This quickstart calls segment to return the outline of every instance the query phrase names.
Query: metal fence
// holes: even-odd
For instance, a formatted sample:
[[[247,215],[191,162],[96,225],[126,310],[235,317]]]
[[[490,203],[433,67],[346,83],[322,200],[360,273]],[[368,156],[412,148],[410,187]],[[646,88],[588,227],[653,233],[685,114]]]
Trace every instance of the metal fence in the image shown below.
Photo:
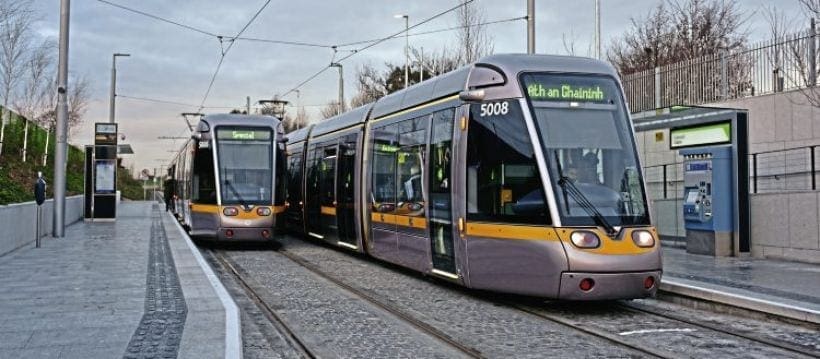
[[[759,152],[749,155],[749,193],[781,193],[799,191],[818,191],[818,149],[819,145],[807,146],[781,150]],[[643,167],[647,186],[647,195],[650,200],[667,199],[681,199],[683,194],[683,162],[677,162]]]
[[[803,88],[816,84],[817,74],[817,35],[813,21],[809,30],[787,35],[751,45],[745,49],[731,52],[725,51],[711,55],[662,66],[639,72],[621,76],[632,113],[677,105],[696,105]]]

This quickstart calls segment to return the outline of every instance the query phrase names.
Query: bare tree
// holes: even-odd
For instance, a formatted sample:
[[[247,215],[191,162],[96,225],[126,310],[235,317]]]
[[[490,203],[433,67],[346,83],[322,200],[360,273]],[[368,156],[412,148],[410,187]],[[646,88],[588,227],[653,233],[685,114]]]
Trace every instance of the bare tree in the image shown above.
[[[341,104],[336,100],[327,103],[320,111],[323,120],[336,116],[343,113]]]
[[[68,124],[70,131],[74,130],[80,125],[87,110],[87,107],[90,100],[90,83],[85,75],[69,79],[69,90],[67,95],[68,115]],[[49,96],[47,97],[48,109],[41,117],[40,123],[50,128],[55,128],[56,124],[56,108],[57,100],[56,81],[50,81],[48,91]]]
[[[820,90],[817,86],[817,79],[820,72],[817,65],[820,61],[817,50],[813,55],[809,49],[809,41],[814,41],[811,31],[816,31],[816,28],[811,28],[809,33],[800,32],[793,24],[783,11],[771,6],[766,9],[764,14],[769,25],[770,32],[774,39],[774,46],[767,53],[769,60],[776,64],[776,70],[782,81],[788,81],[790,85],[798,88],[800,93],[811,106],[820,107]],[[817,19],[820,14],[820,0],[799,0],[804,15],[810,19]],[[796,71],[783,71],[785,66],[796,68]],[[805,37],[805,41],[800,40]]]
[[[25,75],[23,78],[24,82],[20,94],[14,101],[14,108],[25,120],[24,138],[22,152],[22,161],[26,162],[27,158],[29,126],[30,122],[39,123],[43,114],[49,110],[49,79],[53,78],[54,66],[54,51],[55,47],[53,42],[47,40],[40,45],[31,49],[25,65]]]
[[[630,74],[655,67],[715,54],[723,50],[733,51],[744,48],[747,42],[747,35],[742,28],[745,20],[744,14],[739,8],[737,0],[668,0],[661,3],[649,12],[645,18],[639,19],[631,18],[632,26],[624,35],[614,41],[608,53],[608,58],[619,70],[622,74]]]
[[[382,97],[388,93],[385,76],[381,73],[371,64],[365,63],[357,70],[356,81],[357,92],[351,100],[351,107],[358,107],[375,101]]]
[[[456,15],[458,22],[455,46],[446,47],[438,51],[426,51],[423,57],[419,49],[411,48],[411,54],[416,65],[409,70],[409,85],[420,82],[420,77],[428,79],[472,63],[493,52],[494,47],[492,38],[486,30],[486,19],[483,9],[474,3],[470,3],[460,7]],[[380,70],[368,64],[362,66],[357,73],[357,93],[351,101],[351,106],[356,107],[372,102],[383,96],[404,88],[404,67],[386,62],[384,70]]]
[[[303,106],[296,109],[296,116],[286,115],[283,121],[283,125],[285,133],[289,133],[307,126],[309,119],[306,111]]]
[[[483,8],[478,7],[475,3],[470,3],[460,7],[457,11],[457,16],[460,27],[457,33],[458,47],[458,64],[463,65],[470,64],[487,55],[493,52],[494,48],[492,37],[486,32],[486,25],[482,24],[487,21]]]
[[[30,0],[0,0],[0,49],[0,89],[4,99],[2,112],[0,112],[2,119],[0,127],[0,154],[2,154],[5,128],[10,119],[10,113],[7,106],[23,73],[31,27],[34,18]]]

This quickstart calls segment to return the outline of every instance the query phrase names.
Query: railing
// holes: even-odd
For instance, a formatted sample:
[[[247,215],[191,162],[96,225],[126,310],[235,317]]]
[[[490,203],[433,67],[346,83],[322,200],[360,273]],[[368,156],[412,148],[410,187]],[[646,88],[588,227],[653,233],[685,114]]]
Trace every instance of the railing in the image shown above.
[[[723,51],[718,53],[621,76],[624,86],[624,90],[632,112],[636,112],[678,105],[696,105],[804,88],[815,85],[817,81],[817,36],[813,22],[809,30],[792,34],[751,45],[744,50],[732,52]]]
[[[800,191],[818,191],[818,145],[811,145],[802,147],[780,150],[758,152],[749,155],[749,192],[754,194],[761,193],[782,193]],[[647,195],[650,200],[669,199],[680,199],[683,194],[683,181],[682,162],[675,162],[644,167],[644,175],[647,185]]]

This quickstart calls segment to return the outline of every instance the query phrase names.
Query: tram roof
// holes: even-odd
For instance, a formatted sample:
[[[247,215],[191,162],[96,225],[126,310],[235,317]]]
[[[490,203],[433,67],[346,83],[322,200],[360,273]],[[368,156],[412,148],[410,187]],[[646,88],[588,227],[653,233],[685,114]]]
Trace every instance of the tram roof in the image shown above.
[[[281,122],[276,117],[264,115],[227,114],[210,114],[203,117],[201,120],[207,123],[211,127],[227,125],[254,126],[253,125],[275,127]]]
[[[353,109],[344,113],[327,119],[314,125],[314,127],[311,133],[311,137],[316,137],[338,130],[353,126],[359,124],[364,123],[370,109],[373,105],[372,104],[368,104]]]
[[[308,134],[310,130],[314,125],[308,125],[308,126],[298,129],[287,134],[286,135],[288,139],[288,143],[294,143],[306,140]]]

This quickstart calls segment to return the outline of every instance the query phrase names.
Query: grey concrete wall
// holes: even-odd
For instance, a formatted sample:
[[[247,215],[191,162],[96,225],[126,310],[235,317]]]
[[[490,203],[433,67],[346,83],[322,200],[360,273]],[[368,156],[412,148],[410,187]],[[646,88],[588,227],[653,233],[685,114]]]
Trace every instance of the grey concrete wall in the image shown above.
[[[3,230],[0,236],[0,255],[3,255],[28,244],[34,242],[36,229],[36,206],[35,202],[27,202],[0,206],[0,226]],[[83,216],[83,195],[67,197],[66,204],[66,224],[70,224],[80,220]],[[41,226],[41,235],[46,236],[52,234],[53,199],[49,199],[42,205]]]
[[[811,262],[820,262],[818,215],[818,192],[810,191],[811,176],[807,173],[811,166],[808,149],[758,155],[758,194],[752,194],[751,201],[752,223],[752,255],[758,257],[773,257]],[[748,109],[749,113],[749,153],[788,149],[820,144],[820,108],[812,107],[800,90],[734,100],[713,104],[708,106]],[[651,130],[636,134],[639,152],[645,171],[648,195],[652,200],[654,220],[660,234],[668,236],[685,236],[680,205],[683,175],[681,164],[667,166],[667,190],[664,198],[662,168],[653,166],[682,162],[682,158],[676,152],[669,149],[669,130]],[[820,151],[818,151],[816,167],[820,169]]]
[[[756,257],[791,259],[814,263],[820,263],[820,192],[812,191],[805,192],[757,194],[751,195],[752,238],[752,254]]]

